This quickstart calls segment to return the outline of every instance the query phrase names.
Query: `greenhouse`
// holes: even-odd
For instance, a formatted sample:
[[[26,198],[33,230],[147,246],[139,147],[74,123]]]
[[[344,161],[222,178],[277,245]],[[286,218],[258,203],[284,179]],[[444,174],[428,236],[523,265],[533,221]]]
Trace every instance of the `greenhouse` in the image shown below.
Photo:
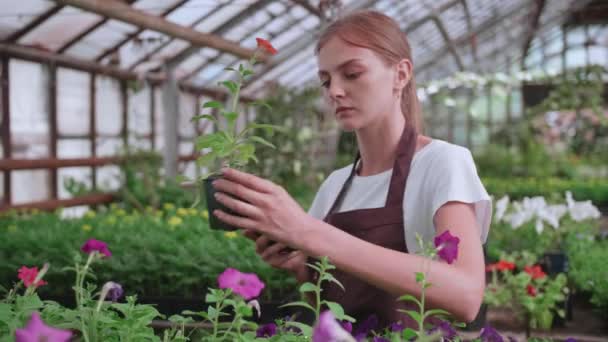
[[[608,21],[607,0],[2,0],[0,12],[0,341],[386,341],[608,341]]]

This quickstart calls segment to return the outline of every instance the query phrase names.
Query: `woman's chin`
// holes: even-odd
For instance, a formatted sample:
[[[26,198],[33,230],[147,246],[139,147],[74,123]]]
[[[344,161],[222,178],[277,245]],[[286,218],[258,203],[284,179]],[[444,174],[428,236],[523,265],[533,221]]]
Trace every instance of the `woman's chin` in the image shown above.
[[[339,126],[341,130],[348,132],[356,131],[361,126],[359,122],[353,118],[341,118],[337,120],[338,126]]]

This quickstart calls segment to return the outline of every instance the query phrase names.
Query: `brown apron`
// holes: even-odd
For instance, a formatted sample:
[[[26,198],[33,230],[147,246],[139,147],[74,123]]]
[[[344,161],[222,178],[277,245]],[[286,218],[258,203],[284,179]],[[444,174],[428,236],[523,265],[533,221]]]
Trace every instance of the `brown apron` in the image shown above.
[[[335,213],[352,182],[360,156],[357,154],[352,170],[330,210],[325,218],[326,222],[356,237],[383,247],[407,253],[407,248],[405,241],[403,214],[403,199],[411,162],[415,152],[417,135],[414,129],[406,126],[400,139],[385,206],[380,208],[361,209]],[[396,301],[398,297],[374,286],[354,276],[336,269],[332,274],[344,285],[345,291],[333,283],[328,284],[323,288],[322,297],[326,300],[337,302],[344,307],[346,313],[357,319],[357,323],[361,323],[374,314],[377,316],[380,329],[388,326],[392,323],[400,321],[407,327],[414,327],[414,321],[407,315],[396,310],[399,309],[412,309],[412,305]],[[394,262],[392,259],[385,262]]]

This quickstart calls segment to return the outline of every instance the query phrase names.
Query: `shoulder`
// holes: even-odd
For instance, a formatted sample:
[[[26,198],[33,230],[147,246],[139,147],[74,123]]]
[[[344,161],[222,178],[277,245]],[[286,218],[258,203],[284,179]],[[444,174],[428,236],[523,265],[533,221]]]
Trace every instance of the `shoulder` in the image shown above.
[[[435,174],[442,174],[455,172],[460,169],[476,169],[471,152],[468,148],[437,139],[434,140],[418,152],[414,159],[415,168],[423,171],[427,176]]]

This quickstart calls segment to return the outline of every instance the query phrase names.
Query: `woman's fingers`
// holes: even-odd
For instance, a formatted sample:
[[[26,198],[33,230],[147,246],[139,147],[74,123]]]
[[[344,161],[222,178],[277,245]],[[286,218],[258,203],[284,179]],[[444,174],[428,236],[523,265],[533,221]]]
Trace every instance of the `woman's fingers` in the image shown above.
[[[246,186],[230,180],[224,179],[219,179],[213,182],[214,189],[219,192],[230,194],[244,201],[255,205],[260,203],[260,201],[264,195],[264,193],[262,193]]]
[[[235,216],[227,213],[221,210],[215,210],[213,213],[217,218],[226,223],[233,226],[243,229],[255,229],[258,224],[253,220],[246,217]]]
[[[252,189],[264,193],[272,193],[276,188],[275,184],[265,179],[255,176],[251,174],[240,171],[233,169],[227,168],[222,170],[222,175],[224,178]]]
[[[271,244],[271,240],[266,236],[264,235],[262,235],[255,241],[256,245],[256,251],[258,254],[262,254],[269,244]]]
[[[248,203],[242,201],[238,199],[216,191],[215,196],[217,200],[228,208],[239,214],[243,216],[254,218],[258,218],[262,216],[260,209]]]
[[[282,254],[284,255],[286,253],[281,253],[281,251],[287,248],[288,248],[285,244],[277,242],[271,245],[264,250],[261,254],[261,259],[265,260],[270,256],[274,255],[275,254]]]
[[[257,232],[253,230],[249,229],[245,229],[243,233],[244,236],[251,240],[255,242],[261,235]]]

